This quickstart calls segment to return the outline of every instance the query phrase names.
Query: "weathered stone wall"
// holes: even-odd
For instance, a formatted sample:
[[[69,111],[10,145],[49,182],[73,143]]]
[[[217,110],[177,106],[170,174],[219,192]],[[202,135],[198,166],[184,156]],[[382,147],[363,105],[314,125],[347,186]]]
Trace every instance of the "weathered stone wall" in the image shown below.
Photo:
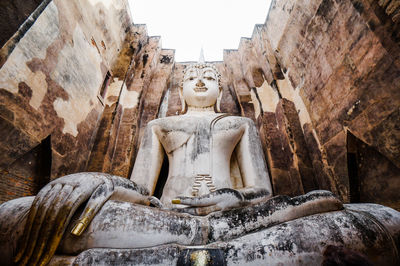
[[[391,203],[369,192],[368,201],[383,203],[396,208],[400,207],[400,197],[394,194],[400,187],[394,180],[398,180],[400,173],[399,151],[400,147],[399,114],[400,101],[399,26],[399,9],[394,1],[336,1],[332,0],[314,1],[273,1],[264,28],[267,46],[266,53],[275,58],[273,64],[278,65],[284,75],[276,78],[276,87],[282,97],[293,102],[298,113],[301,126],[304,133],[306,146],[314,171],[315,180],[319,187],[332,190],[346,201],[350,201],[352,178],[358,178],[348,172],[348,132],[381,155],[369,160],[369,164],[360,161],[356,162],[358,173],[376,173],[376,169],[383,169],[380,177],[376,174],[369,174],[364,176],[375,176],[375,181],[361,182],[353,189],[370,190],[373,183],[391,197]],[[289,127],[293,130],[286,135],[294,134],[295,128]],[[384,170],[389,166],[390,170]]]
[[[167,88],[168,80],[174,64],[174,51],[161,49],[160,37],[148,37],[145,25],[135,25],[133,28],[133,34],[129,44],[131,51],[127,56],[131,61],[125,73],[124,80],[121,80],[118,86],[114,87],[107,96],[106,102],[106,106],[101,123],[101,128],[98,132],[88,167],[88,171],[95,171],[106,172],[125,177],[129,177],[131,172],[139,143],[144,128],[149,121],[157,118],[158,111],[164,94]]]
[[[396,1],[358,0],[274,0],[265,23],[255,26],[251,38],[242,38],[237,50],[224,50],[224,62],[214,62],[222,75],[223,98],[221,104],[222,112],[249,117],[256,122],[268,164],[274,193],[294,196],[316,189],[329,189],[346,202],[376,202],[400,209],[400,196],[397,192],[400,188],[400,62],[399,7]],[[33,148],[51,151],[51,177],[84,170],[106,172],[126,177],[130,175],[144,127],[151,119],[180,114],[181,106],[178,91],[183,70],[190,62],[174,62],[174,50],[162,49],[160,37],[148,36],[145,25],[132,25],[125,1],[87,1],[51,1],[28,31],[21,38],[11,39],[1,51],[0,119],[4,137],[0,144],[2,171],[2,189],[22,178],[27,181],[27,191],[14,197],[33,193],[38,175],[9,171],[21,165],[22,158],[33,158]],[[44,139],[50,140],[51,145],[45,146]],[[106,86],[105,95],[99,95]],[[104,82],[108,71],[110,78]]]
[[[40,177],[33,171],[29,171],[31,164],[35,164],[45,158],[38,157],[19,163],[19,167],[26,170],[17,172],[13,164],[34,149],[46,138],[50,138],[51,159],[47,161],[51,166],[51,179],[70,173],[86,170],[86,166],[98,126],[98,122],[104,107],[99,95],[105,75],[118,61],[119,50],[123,47],[126,33],[131,29],[131,20],[126,1],[98,1],[94,0],[74,1],[62,1],[54,0],[46,4],[43,10],[34,11],[35,16],[31,16],[7,42],[0,51],[0,126],[2,135],[0,146],[1,179],[17,184],[22,178],[33,185],[28,185],[20,191],[10,185],[4,189],[11,191],[18,190],[13,197],[34,193],[38,183],[34,180]],[[2,194],[1,200],[13,198]]]
[[[18,29],[24,22],[38,7],[43,1],[44,8],[49,1],[35,0],[4,0],[0,2],[0,48],[16,33],[17,33]],[[43,10],[39,9],[36,13],[40,13]]]

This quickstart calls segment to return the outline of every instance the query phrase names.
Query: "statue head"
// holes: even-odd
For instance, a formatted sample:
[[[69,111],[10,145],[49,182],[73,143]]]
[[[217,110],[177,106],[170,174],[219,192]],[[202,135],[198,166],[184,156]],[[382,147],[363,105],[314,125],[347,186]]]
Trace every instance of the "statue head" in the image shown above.
[[[220,76],[221,76],[215,66],[216,65],[205,63],[198,63],[189,66],[185,69],[182,82],[179,91],[180,96],[182,104],[182,111],[180,112],[185,112],[187,106],[193,107],[204,108],[214,106],[217,112],[220,112],[220,103],[222,95],[222,89],[220,83]]]

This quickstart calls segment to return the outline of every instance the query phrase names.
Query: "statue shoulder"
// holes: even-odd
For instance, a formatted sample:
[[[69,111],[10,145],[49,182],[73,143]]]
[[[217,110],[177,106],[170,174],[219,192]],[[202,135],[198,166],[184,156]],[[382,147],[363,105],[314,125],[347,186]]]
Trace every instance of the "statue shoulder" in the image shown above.
[[[182,116],[169,116],[171,117],[167,117],[155,119],[151,121],[147,124],[147,129],[153,128],[151,129],[156,129],[168,132],[171,131],[180,131],[193,132],[195,124],[193,120],[187,118]]]
[[[233,124],[237,126],[242,126],[247,125],[245,126],[255,127],[255,124],[253,120],[249,118],[240,116],[235,116],[231,115],[233,116],[227,116],[225,117],[229,119],[221,119],[222,122],[223,120],[226,124],[227,123]]]
[[[171,117],[166,117],[154,119],[147,123],[147,127],[159,126],[161,127],[169,125],[172,123],[180,121],[178,116],[169,116]]]
[[[164,149],[168,154],[176,150],[186,143],[193,134],[193,128],[186,126],[181,122],[183,121],[182,117],[174,116],[170,116],[172,117],[168,117],[156,119],[149,122],[147,126],[151,128],[161,143]]]
[[[237,122],[239,122],[244,124],[255,125],[254,121],[251,119],[247,117],[237,116],[234,117],[239,121]]]

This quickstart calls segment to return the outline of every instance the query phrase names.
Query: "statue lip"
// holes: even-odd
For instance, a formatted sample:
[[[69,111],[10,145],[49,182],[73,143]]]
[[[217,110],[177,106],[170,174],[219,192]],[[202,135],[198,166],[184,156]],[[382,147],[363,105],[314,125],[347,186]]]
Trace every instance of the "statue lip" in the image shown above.
[[[193,90],[196,92],[205,92],[209,89],[206,87],[195,87]]]

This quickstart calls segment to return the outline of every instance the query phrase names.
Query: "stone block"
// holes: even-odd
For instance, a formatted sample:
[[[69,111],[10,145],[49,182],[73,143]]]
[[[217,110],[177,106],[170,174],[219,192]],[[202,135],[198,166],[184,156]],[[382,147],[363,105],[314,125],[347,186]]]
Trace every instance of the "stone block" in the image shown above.
[[[334,182],[337,187],[337,192],[343,201],[349,202],[349,183],[347,161],[347,152],[346,135],[345,131],[341,131],[335,136],[322,146],[326,152],[327,156],[327,162],[333,172],[333,176]]]

